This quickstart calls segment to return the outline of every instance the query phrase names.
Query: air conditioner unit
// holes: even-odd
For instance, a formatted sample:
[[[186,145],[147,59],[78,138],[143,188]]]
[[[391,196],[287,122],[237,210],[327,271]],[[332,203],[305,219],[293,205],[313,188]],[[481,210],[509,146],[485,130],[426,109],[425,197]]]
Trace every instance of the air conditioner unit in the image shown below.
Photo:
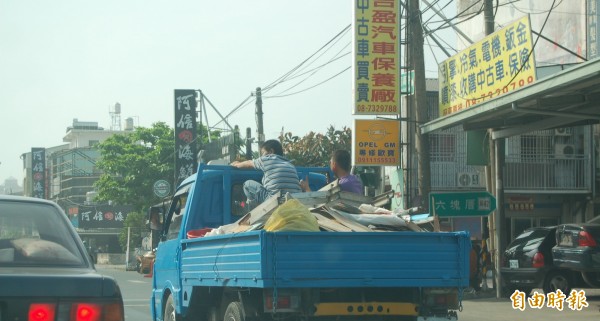
[[[483,187],[485,183],[484,181],[484,177],[479,174],[479,172],[461,172],[457,173],[457,185],[460,187]]]
[[[568,127],[564,127],[562,128],[556,128],[554,131],[554,135],[557,136],[571,136],[572,134],[572,128]]]
[[[574,156],[575,152],[575,145],[571,144],[555,144],[555,157],[558,158],[570,158]]]

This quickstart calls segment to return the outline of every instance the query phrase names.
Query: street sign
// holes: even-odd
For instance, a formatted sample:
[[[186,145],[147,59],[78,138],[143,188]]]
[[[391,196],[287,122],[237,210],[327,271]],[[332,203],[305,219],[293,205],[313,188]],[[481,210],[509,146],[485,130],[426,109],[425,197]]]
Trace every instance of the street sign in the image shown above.
[[[430,193],[430,210],[432,214],[441,217],[474,216],[487,216],[496,209],[496,201],[495,197],[486,191],[481,192],[459,192],[437,193]]]
[[[154,183],[153,188],[154,194],[158,197],[162,198],[168,196],[170,192],[170,184],[165,180],[159,180]]]

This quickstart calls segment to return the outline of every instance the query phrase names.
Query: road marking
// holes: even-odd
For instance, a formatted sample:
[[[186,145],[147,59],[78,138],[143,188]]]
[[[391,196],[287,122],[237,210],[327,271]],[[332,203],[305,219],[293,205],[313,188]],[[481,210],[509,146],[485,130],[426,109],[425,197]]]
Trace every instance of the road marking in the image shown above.
[[[145,283],[149,283],[147,281],[135,280],[128,280],[128,282],[137,283],[143,283],[141,284]]]

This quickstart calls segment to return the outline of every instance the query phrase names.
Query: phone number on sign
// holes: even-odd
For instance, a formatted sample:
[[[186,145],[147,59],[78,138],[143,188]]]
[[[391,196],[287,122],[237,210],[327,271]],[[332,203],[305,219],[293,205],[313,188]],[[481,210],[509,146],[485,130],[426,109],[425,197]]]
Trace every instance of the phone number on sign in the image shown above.
[[[481,101],[485,101],[485,100],[497,97],[501,95],[520,88],[530,84],[534,82],[533,76],[530,76],[525,79],[516,79],[507,85],[501,88],[499,88],[494,91],[490,91],[480,96]]]
[[[396,164],[398,159],[394,158],[387,158],[369,157],[357,157],[357,162],[360,163],[367,163],[386,164]]]
[[[357,107],[357,111],[360,112],[384,113],[398,113],[398,107],[394,105],[358,105]]]

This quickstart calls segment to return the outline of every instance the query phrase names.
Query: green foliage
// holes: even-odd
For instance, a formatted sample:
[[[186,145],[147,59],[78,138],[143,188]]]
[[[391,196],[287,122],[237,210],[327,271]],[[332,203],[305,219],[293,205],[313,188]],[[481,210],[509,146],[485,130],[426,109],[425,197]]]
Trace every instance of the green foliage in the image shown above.
[[[127,245],[128,228],[131,227],[130,238],[130,252],[137,247],[141,247],[142,241],[142,233],[150,231],[145,227],[146,217],[146,212],[139,212],[130,212],[127,216],[124,222],[124,226],[119,235],[119,243],[123,251],[126,251]]]
[[[172,183],[174,175],[174,130],[162,122],[154,123],[151,128],[138,127],[131,133],[113,136],[98,145],[102,157],[96,164],[104,172],[95,184],[98,195],[95,201],[106,201],[111,200],[117,204],[133,205],[136,212],[162,201],[153,194],[153,183],[162,178]]]
[[[285,156],[289,159],[293,161],[294,165],[299,166],[317,167],[328,166],[332,153],[338,149],[343,149],[351,151],[351,146],[352,132],[350,128],[345,127],[341,130],[337,130],[331,125],[325,134],[310,132],[302,138],[295,136],[288,132],[279,138],[282,143]]]

